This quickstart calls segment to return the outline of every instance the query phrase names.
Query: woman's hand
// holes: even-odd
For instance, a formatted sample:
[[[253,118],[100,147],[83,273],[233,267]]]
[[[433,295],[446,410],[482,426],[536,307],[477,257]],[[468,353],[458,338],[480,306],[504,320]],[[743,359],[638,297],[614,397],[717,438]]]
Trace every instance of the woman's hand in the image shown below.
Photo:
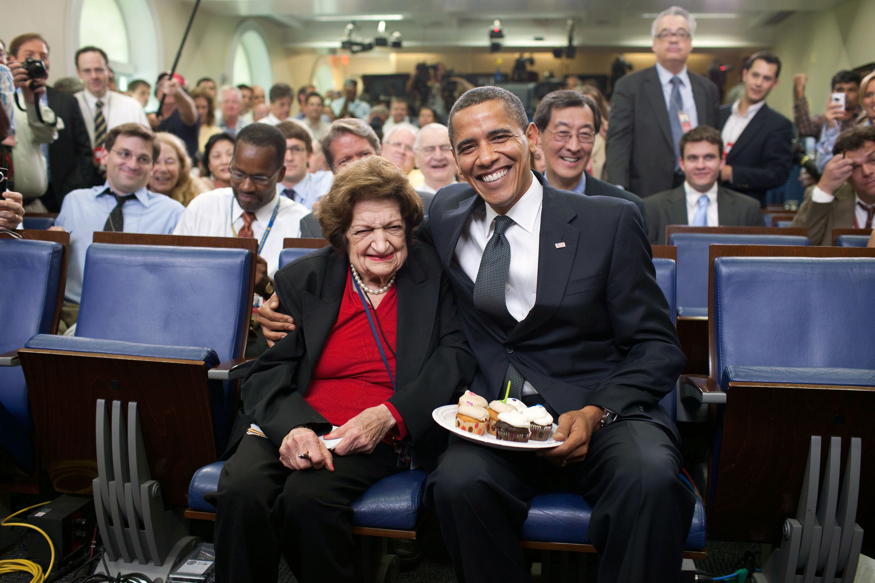
[[[298,427],[290,431],[284,438],[279,450],[279,463],[292,470],[327,469],[334,472],[332,453],[326,448],[324,444],[312,430],[304,427]]]
[[[325,439],[332,439],[343,438],[334,450],[337,455],[349,455],[361,453],[371,453],[388,432],[395,424],[395,420],[387,407],[383,404],[366,409],[348,421],[344,425],[324,436]]]

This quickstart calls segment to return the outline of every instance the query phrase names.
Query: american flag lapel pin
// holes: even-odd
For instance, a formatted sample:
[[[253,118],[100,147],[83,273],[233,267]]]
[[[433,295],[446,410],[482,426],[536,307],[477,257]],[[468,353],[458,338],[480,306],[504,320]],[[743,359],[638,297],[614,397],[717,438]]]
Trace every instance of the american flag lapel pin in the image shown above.
[[[561,242],[557,242],[554,244],[556,249],[561,249],[566,247],[566,243],[563,241]]]

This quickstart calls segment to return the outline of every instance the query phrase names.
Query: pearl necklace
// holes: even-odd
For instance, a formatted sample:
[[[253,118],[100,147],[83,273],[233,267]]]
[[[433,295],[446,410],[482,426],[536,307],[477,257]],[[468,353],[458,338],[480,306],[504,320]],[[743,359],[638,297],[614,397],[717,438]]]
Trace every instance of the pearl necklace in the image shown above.
[[[354,266],[350,264],[351,269],[354,280],[361,289],[369,294],[378,295],[386,293],[394,285],[396,273],[393,273],[388,283],[382,287],[376,289],[372,289],[364,285],[357,271]]]

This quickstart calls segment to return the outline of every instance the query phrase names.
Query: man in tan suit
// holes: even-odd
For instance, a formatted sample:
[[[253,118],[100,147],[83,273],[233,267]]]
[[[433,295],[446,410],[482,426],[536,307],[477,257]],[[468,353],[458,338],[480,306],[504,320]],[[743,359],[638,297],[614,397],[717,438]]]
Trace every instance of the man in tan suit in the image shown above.
[[[859,228],[872,229],[875,216],[875,126],[863,126],[849,129],[840,134],[835,143],[833,158],[828,162],[818,183],[809,189],[791,226],[808,228],[808,235],[812,243],[818,245],[831,245],[831,230],[838,228]]]

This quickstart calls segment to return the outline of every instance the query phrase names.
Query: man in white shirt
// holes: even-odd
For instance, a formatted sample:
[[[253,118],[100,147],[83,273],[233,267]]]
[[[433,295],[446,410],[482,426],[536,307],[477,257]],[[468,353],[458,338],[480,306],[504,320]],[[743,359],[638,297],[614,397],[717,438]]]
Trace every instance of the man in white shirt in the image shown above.
[[[875,126],[857,126],[842,132],[837,139],[833,151],[834,155],[826,165],[818,184],[809,188],[791,226],[808,228],[808,237],[814,245],[832,245],[832,230],[838,228],[872,229],[875,215]]]
[[[405,176],[409,175],[414,166],[414,146],[418,129],[409,124],[399,124],[383,134],[381,152],[381,156],[389,160],[398,167]]]
[[[109,89],[109,68],[107,54],[101,49],[94,46],[86,46],[78,50],[74,56],[78,75],[83,84],[84,88],[75,95],[84,119],[96,160],[101,160],[106,151],[105,147],[106,135],[112,128],[125,123],[138,123],[146,127],[149,125],[142,105],[133,98]]]
[[[312,134],[313,138],[317,141],[322,140],[327,134],[331,124],[324,112],[324,99],[318,92],[310,92],[305,97],[300,118],[296,117]]]
[[[354,117],[361,119],[367,119],[371,109],[369,104],[361,100],[357,99],[357,81],[354,79],[349,79],[344,84],[342,97],[336,99],[332,101],[331,105],[335,118]]]
[[[763,226],[763,220],[757,199],[717,185],[724,162],[722,158],[723,144],[720,134],[717,130],[708,126],[700,126],[683,135],[680,143],[681,153],[680,166],[685,175],[684,184],[674,189],[655,194],[644,199],[648,237],[651,243],[664,244],[665,226],[673,224],[700,226]]]
[[[286,146],[284,162],[285,174],[281,182],[276,185],[280,194],[303,205],[309,211],[313,209],[313,204],[329,190],[333,182],[333,173],[325,171],[316,173],[309,172],[309,159],[313,151],[313,143],[309,131],[296,121],[283,121],[275,127],[283,134],[286,141]]]
[[[408,124],[413,125],[413,121],[409,118],[409,107],[406,98],[400,97],[392,97],[390,104],[389,117],[383,125],[383,134],[385,135],[395,126],[401,124]]]
[[[773,88],[777,85],[781,69],[781,62],[778,57],[762,50],[748,58],[742,68],[743,93],[740,99],[729,105],[721,107],[720,114],[725,163],[721,172],[721,183],[733,189],[758,199],[765,206],[766,191],[780,186],[787,180],[792,162],[792,143],[794,132],[791,122],[782,115],[769,108],[765,101]]]
[[[414,150],[416,165],[422,174],[424,180],[421,185],[416,186],[418,192],[434,194],[441,188],[455,182],[458,169],[452,150],[447,127],[437,123],[432,123],[421,128],[417,134],[414,146]]]
[[[277,184],[285,175],[284,159],[287,141],[279,130],[266,124],[253,123],[239,131],[230,167],[231,187],[218,189],[201,194],[190,203],[177,224],[174,234],[183,235],[231,237],[254,237],[258,242],[258,253],[262,261],[256,276],[256,292],[266,297],[273,292],[272,274],[277,270],[284,237],[300,237],[300,219],[307,214],[307,208],[277,193]]]
[[[246,124],[241,115],[243,107],[242,94],[238,88],[231,86],[224,86],[219,93],[219,105],[221,113],[221,120],[219,126],[223,131],[235,136]]]
[[[293,94],[293,90],[288,84],[282,83],[276,83],[269,90],[270,114],[266,117],[260,120],[260,122],[274,126],[283,121],[289,119],[292,104]]]

